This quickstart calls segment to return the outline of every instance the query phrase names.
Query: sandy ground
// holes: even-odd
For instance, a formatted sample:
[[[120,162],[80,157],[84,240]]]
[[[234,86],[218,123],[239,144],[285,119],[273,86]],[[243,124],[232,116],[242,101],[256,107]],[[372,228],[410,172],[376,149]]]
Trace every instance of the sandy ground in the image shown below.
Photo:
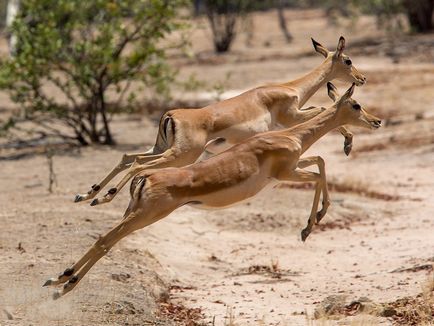
[[[331,190],[332,205],[327,215],[304,244],[298,234],[307,221],[314,190],[280,187],[261,194],[249,202],[221,211],[202,211],[187,207],[181,208],[163,220],[126,238],[95,266],[72,293],[57,301],[51,301],[52,289],[40,288],[46,278],[56,275],[78,258],[95,240],[121,218],[128,202],[128,194],[125,190],[110,204],[94,207],[72,203],[74,193],[85,191],[115,165],[123,153],[145,149],[151,145],[156,134],[156,123],[143,116],[121,117],[114,122],[113,129],[119,145],[112,148],[88,148],[54,156],[54,170],[58,180],[53,194],[47,192],[48,172],[47,158],[38,155],[12,161],[0,160],[2,191],[0,195],[0,219],[2,226],[0,241],[0,325],[167,325],[188,323],[164,316],[164,308],[169,304],[186,314],[199,307],[204,317],[196,322],[211,325],[305,325],[393,324],[391,319],[368,316],[345,317],[339,320],[313,321],[314,311],[329,295],[345,295],[350,299],[366,297],[376,302],[387,302],[420,293],[434,262],[434,200],[434,92],[434,64],[410,55],[392,58],[381,55],[364,55],[366,48],[360,45],[351,47],[350,43],[383,37],[368,18],[361,19],[355,27],[330,27],[317,11],[291,13],[291,28],[295,36],[294,45],[285,45],[271,13],[255,15],[256,28],[251,48],[244,45],[245,34],[241,34],[230,56],[212,57],[206,31],[199,27],[193,32],[195,59],[173,58],[183,78],[195,72],[197,77],[211,83],[223,80],[229,71],[232,75],[225,83],[228,96],[262,83],[290,80],[320,63],[320,57],[305,55],[312,49],[308,37],[312,35],[329,47],[334,46],[339,34],[347,36],[350,54],[354,63],[368,78],[368,85],[356,89],[354,97],[367,108],[385,119],[385,126],[376,132],[355,129],[354,149],[349,158],[343,154],[343,139],[338,133],[331,133],[312,147],[306,155],[320,155],[325,159],[328,180],[346,191]],[[325,106],[331,103],[323,89],[307,104]],[[184,97],[213,96],[199,91]]]

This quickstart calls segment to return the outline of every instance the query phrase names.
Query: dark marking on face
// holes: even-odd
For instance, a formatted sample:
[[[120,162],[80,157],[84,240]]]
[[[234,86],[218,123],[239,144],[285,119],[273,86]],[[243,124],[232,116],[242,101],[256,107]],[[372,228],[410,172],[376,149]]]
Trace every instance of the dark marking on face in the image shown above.
[[[352,62],[350,59],[346,59],[345,61],[344,59],[344,63],[349,66],[353,63]]]
[[[108,190],[108,194],[115,194],[117,192],[117,188],[112,188]]]

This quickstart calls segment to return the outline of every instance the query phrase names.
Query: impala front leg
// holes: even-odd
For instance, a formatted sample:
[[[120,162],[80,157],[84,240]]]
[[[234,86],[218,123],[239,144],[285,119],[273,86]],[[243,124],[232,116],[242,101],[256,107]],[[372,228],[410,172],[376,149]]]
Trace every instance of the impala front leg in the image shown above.
[[[323,107],[316,107],[312,106],[307,108],[301,109],[298,111],[300,112],[297,116],[299,121],[302,122],[309,120],[316,116],[322,112],[327,108]],[[352,149],[352,145],[353,135],[346,127],[342,126],[336,129],[345,137],[344,146],[344,151],[347,156],[349,155]]]
[[[317,213],[316,220],[318,224],[320,221],[325,215],[329,206],[330,206],[330,201],[327,183],[326,179],[325,164],[324,160],[319,156],[313,156],[311,157],[303,158],[299,160],[297,167],[302,169],[312,165],[317,165],[319,170],[320,180],[319,182],[321,187],[322,193],[322,209]]]
[[[301,170],[297,169],[298,170],[290,170],[282,172],[278,177],[279,180],[285,181],[308,182],[315,182],[315,193],[313,202],[311,212],[309,217],[307,226],[302,230],[301,234],[301,238],[303,243],[309,235],[315,223],[318,212],[319,201],[321,193],[321,178],[320,174],[313,172]]]
[[[353,134],[347,129],[343,126],[341,127],[339,127],[338,130],[345,138],[344,145],[344,151],[347,156],[349,155],[352,149]]]

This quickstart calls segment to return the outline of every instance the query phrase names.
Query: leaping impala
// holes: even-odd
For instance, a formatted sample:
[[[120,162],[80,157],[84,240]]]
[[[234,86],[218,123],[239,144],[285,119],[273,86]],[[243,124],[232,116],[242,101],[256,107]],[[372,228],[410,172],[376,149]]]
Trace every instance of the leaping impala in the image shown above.
[[[347,124],[370,128],[379,128],[381,124],[380,119],[367,113],[351,96],[355,87],[354,83],[340,99],[333,84],[328,83],[328,94],[335,102],[332,106],[310,120],[292,128],[258,134],[209,159],[180,168],[170,167],[143,171],[133,179],[131,186],[131,199],[122,221],[103,236],[89,249],[81,259],[56,278],[49,279],[44,285],[55,285],[64,284],[62,289],[54,294],[55,299],[72,290],[95,263],[102,257],[120,240],[131,233],[164,218],[180,206],[189,205],[196,207],[218,209],[231,205],[254,196],[266,186],[281,181],[315,182],[315,193],[311,211],[306,228],[302,230],[301,237],[304,242],[311,231],[315,221],[319,222],[326,213],[329,203],[324,160],[319,156],[300,158],[303,153],[316,141],[331,130]],[[304,170],[303,168],[317,164],[319,173]],[[321,193],[322,192],[322,209],[317,211]]]
[[[220,152],[226,148],[258,133],[275,129],[279,126],[290,127],[310,119],[322,111],[322,108],[311,107],[310,110],[299,110],[306,102],[322,85],[331,80],[338,79],[361,85],[365,83],[366,79],[353,65],[348,56],[343,53],[345,46],[345,39],[340,37],[336,51],[331,52],[312,38],[313,45],[316,51],[325,57],[323,63],[304,76],[288,83],[259,87],[248,91],[238,96],[198,109],[182,109],[172,110],[163,115],[160,121],[158,135],[155,145],[148,151],[143,153],[123,155],[121,161],[102,181],[92,186],[90,191],[86,194],[76,195],[75,202],[92,199],[112,179],[123,170],[130,168],[121,181],[102,198],[93,200],[91,206],[111,201],[124,185],[140,171],[151,168],[159,168],[171,166],[177,167],[186,165],[195,162],[204,150],[213,153]],[[352,134],[342,126],[339,131],[345,136],[344,151],[348,156],[352,146]]]

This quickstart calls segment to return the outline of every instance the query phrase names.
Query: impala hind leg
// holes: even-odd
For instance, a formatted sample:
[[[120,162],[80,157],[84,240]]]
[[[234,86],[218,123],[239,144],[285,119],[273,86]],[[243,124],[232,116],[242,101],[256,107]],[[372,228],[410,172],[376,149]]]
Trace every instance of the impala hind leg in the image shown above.
[[[98,183],[93,185],[89,191],[85,194],[76,194],[74,202],[79,202],[89,200],[94,198],[100,191],[104,187],[118,174],[131,166],[134,161],[139,157],[148,160],[148,161],[160,158],[163,155],[161,154],[154,153],[153,149],[143,153],[125,154],[122,157],[121,161],[114,167],[110,173],[106,176]]]
[[[94,244],[83,256],[79,261],[66,270],[56,278],[52,278],[46,281],[43,286],[48,286],[63,285],[61,289],[54,293],[53,298],[56,299],[64,295],[69,292],[81,281],[84,276],[98,260],[102,258],[118,241],[135,231],[149,225],[170,214],[177,206],[168,202],[147,205],[149,209],[128,209],[124,219],[107,233],[98,239]]]
[[[170,166],[179,166],[186,165],[192,163],[199,157],[202,150],[197,151],[195,150],[191,150],[188,152],[184,152],[180,153],[177,150],[169,149],[159,158],[151,161],[142,160],[139,156],[135,161],[121,180],[117,185],[109,190],[106,195],[101,198],[96,198],[91,202],[91,206],[93,206],[106,203],[111,201],[128,182],[132,178],[143,170],[157,168],[162,168]]]

